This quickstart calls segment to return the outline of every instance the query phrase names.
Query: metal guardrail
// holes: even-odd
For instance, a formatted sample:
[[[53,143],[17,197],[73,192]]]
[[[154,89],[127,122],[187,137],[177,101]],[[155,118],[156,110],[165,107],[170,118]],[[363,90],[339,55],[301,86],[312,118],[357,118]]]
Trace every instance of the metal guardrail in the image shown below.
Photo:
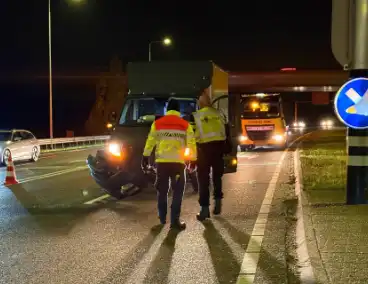
[[[106,136],[96,136],[74,137],[59,138],[49,139],[38,139],[38,141],[40,145],[42,150],[60,150],[70,148],[82,148],[90,146],[96,146],[102,144],[111,137],[108,135],[104,135]]]

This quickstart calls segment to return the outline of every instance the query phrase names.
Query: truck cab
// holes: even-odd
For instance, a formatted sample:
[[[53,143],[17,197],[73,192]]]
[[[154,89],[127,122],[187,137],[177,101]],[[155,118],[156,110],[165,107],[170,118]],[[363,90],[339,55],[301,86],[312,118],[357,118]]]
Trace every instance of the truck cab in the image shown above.
[[[285,149],[288,144],[288,133],[283,111],[281,98],[280,94],[269,94],[260,93],[256,94],[242,94],[240,97],[241,116],[240,114],[242,134],[239,138],[239,145],[241,150],[244,151],[258,147],[272,147],[278,149]]]

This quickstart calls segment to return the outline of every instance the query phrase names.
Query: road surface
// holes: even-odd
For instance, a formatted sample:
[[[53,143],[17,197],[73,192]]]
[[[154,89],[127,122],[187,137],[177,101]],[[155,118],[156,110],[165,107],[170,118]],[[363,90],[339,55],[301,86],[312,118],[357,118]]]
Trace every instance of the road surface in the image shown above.
[[[104,194],[91,178],[84,162],[88,154],[97,151],[89,149],[63,153],[49,154],[36,163],[16,164],[16,174],[21,183],[13,187],[0,187],[0,283],[60,284],[85,283],[95,284],[114,283],[227,283],[290,283],[285,262],[285,226],[282,210],[268,213],[274,195],[274,202],[278,200],[276,181],[283,183],[288,177],[283,171],[288,154],[281,151],[264,151],[240,153],[238,172],[224,176],[224,188],[225,196],[222,217],[215,217],[203,224],[196,220],[195,215],[198,211],[197,197],[188,186],[183,204],[182,218],[187,224],[187,229],[177,234],[170,232],[167,227],[161,228],[157,226],[156,199],[155,190],[147,190],[131,198],[115,202],[100,201],[88,205],[84,204]],[[2,180],[5,169],[1,169]],[[284,165],[279,166],[283,157]]]

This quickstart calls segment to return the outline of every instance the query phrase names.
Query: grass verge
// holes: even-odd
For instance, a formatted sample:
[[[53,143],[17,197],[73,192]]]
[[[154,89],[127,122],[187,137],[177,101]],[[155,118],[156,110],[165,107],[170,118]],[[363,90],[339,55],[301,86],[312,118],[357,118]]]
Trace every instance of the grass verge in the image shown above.
[[[303,175],[303,179],[304,189],[308,196],[309,201],[313,204],[340,203],[345,203],[346,165],[346,135],[345,130],[335,130],[333,131],[318,131],[314,132],[305,138],[302,142],[300,156]]]

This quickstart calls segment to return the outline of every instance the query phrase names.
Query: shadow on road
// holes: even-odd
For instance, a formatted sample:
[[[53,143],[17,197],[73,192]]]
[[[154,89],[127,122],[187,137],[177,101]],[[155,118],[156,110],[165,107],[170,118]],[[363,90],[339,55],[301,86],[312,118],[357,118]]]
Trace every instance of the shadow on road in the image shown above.
[[[121,262],[107,277],[100,282],[100,284],[112,284],[117,283],[115,284],[127,283],[130,276],[136,269],[136,267],[148,252],[155,240],[162,230],[163,226],[159,225],[155,225],[151,230],[149,234],[127,253],[125,258]]]
[[[144,282],[148,284],[153,283],[168,283],[168,278],[170,270],[172,259],[175,249],[175,245],[177,237],[179,232],[174,230],[170,230],[162,243],[158,252],[154,260],[153,260],[149,269],[147,272]]]
[[[231,249],[211,222],[203,222],[204,227],[205,225],[204,237],[207,242],[218,281],[221,284],[237,283],[236,282],[240,269],[240,265],[235,258]]]
[[[92,213],[93,213],[104,207],[101,205],[96,206],[74,205],[55,205],[45,204],[45,200],[40,200],[36,195],[29,192],[23,188],[22,184],[17,184],[6,188],[6,189],[11,191],[20,204],[8,204],[8,210],[12,217],[13,216],[20,213],[26,217],[31,218],[32,222],[26,221],[25,226],[37,226],[39,227],[34,229],[40,229],[44,232],[56,235],[68,234],[77,224],[81,222]],[[22,209],[19,208],[21,204]]]
[[[267,250],[261,249],[261,251],[257,269],[256,276],[259,275],[262,279],[262,283],[292,283],[294,284],[299,283],[298,276],[289,271],[289,275],[285,275],[285,271],[288,271],[286,264],[281,262],[268,252]],[[227,230],[229,234],[232,239],[246,250],[247,245],[244,246],[245,243],[248,244],[250,237],[250,235],[243,232],[236,228],[226,220],[220,216],[215,219]],[[228,278],[228,282],[219,282],[222,283],[233,283],[229,281],[234,279],[232,278]],[[240,265],[237,266],[237,277],[240,270]],[[293,282],[288,282],[288,281],[285,277],[286,277]]]

